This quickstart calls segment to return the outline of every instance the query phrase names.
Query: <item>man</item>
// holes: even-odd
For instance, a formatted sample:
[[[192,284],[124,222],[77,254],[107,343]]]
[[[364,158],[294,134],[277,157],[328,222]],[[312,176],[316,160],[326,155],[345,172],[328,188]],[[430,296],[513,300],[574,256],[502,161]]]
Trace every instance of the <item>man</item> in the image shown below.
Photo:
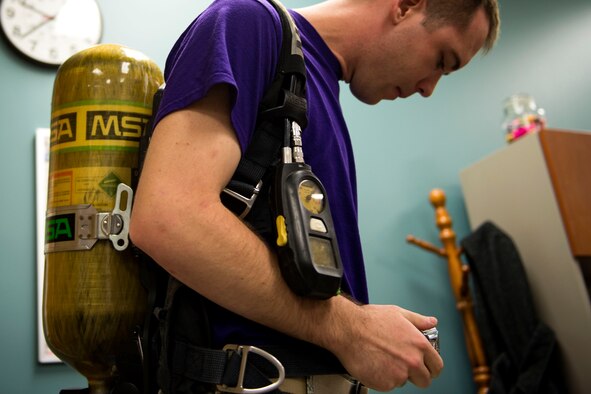
[[[207,308],[213,331],[213,348],[232,342],[249,345],[308,342],[333,352],[350,375],[368,387],[386,391],[409,382],[426,388],[442,369],[443,361],[420,332],[437,325],[437,320],[391,305],[368,305],[357,217],[354,163],[349,137],[338,101],[339,80],[344,80],[358,99],[368,104],[408,97],[416,92],[428,98],[441,77],[465,66],[480,49],[490,50],[496,38],[499,21],[496,0],[331,0],[291,12],[301,34],[307,71],[308,126],[303,132],[304,157],[327,189],[344,267],[343,294],[321,301],[296,296],[282,279],[274,250],[220,202],[220,193],[227,184],[252,136],[258,105],[273,76],[282,37],[277,12],[264,0],[217,0],[184,32],[167,60],[165,75],[167,84],[134,206],[131,233],[134,242],[177,279],[209,300]]]

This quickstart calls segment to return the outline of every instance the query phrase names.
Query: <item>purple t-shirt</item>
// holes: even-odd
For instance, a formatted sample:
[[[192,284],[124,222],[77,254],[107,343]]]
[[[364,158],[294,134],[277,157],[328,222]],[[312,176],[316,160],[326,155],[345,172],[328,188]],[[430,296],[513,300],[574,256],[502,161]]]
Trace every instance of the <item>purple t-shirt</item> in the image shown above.
[[[273,7],[265,0],[216,0],[192,23],[178,40],[167,59],[165,71],[166,88],[156,121],[174,111],[185,107],[202,98],[212,86],[223,83],[232,86],[233,101],[231,119],[243,153],[250,141],[255,125],[258,106],[275,73],[282,36],[280,19]],[[326,188],[337,236],[344,272],[342,290],[364,304],[369,301],[357,217],[356,175],[350,138],[339,101],[339,83],[342,71],[336,58],[314,28],[298,13],[290,11],[300,32],[306,65],[307,77],[308,126],[303,132],[303,144],[304,158]],[[284,343],[290,340],[283,335],[234,314],[214,304],[208,305],[215,346],[233,343],[259,345]]]

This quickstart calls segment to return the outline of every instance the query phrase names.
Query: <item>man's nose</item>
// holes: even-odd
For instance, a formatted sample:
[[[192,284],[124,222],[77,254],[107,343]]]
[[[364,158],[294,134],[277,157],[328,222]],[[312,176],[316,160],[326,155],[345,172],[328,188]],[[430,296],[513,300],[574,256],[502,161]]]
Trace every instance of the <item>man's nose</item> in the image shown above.
[[[431,96],[434,91],[437,84],[442,76],[442,72],[436,72],[428,77],[421,80],[417,85],[417,92],[422,95],[420,96],[427,97]]]

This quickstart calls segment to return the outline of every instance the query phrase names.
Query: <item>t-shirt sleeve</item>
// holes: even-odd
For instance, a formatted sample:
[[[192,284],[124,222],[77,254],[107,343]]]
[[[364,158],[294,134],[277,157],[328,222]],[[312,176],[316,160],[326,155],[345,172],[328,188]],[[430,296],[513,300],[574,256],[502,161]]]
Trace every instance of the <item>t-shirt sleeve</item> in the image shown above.
[[[259,103],[272,80],[275,72],[281,40],[281,28],[279,19],[272,7],[264,2],[249,0],[218,0],[202,13],[187,29],[176,43],[167,60],[165,71],[166,87],[158,113],[156,117],[156,122],[172,112],[186,107],[204,97],[213,86],[219,84],[226,84],[231,87],[232,105],[231,121],[243,151],[249,143],[255,126]]]

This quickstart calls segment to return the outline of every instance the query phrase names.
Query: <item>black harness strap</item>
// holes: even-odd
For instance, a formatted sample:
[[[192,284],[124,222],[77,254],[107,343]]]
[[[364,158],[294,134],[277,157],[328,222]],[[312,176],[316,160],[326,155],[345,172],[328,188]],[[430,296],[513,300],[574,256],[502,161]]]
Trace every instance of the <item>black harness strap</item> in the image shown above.
[[[268,0],[278,12],[281,22],[283,34],[282,43],[277,68],[273,82],[266,92],[260,105],[256,128],[252,140],[240,161],[231,180],[222,194],[222,200],[227,207],[240,217],[244,218],[250,209],[260,189],[262,180],[270,167],[278,160],[280,149],[283,145],[284,131],[286,126],[285,121],[296,121],[303,130],[307,124],[307,103],[305,97],[305,87],[306,73],[301,41],[296,26],[285,7],[274,0]],[[247,204],[246,210],[243,203]]]
[[[241,366],[242,355],[236,351],[220,350],[200,347],[184,342],[176,341],[172,373],[199,382],[235,387]],[[334,355],[324,349],[305,344],[299,347],[261,346],[261,348],[278,359],[285,369],[285,377],[303,377],[315,375],[347,374],[346,370]],[[269,380],[278,377],[277,368],[262,356],[250,355],[246,365],[244,383],[244,388],[262,387],[269,384]]]

